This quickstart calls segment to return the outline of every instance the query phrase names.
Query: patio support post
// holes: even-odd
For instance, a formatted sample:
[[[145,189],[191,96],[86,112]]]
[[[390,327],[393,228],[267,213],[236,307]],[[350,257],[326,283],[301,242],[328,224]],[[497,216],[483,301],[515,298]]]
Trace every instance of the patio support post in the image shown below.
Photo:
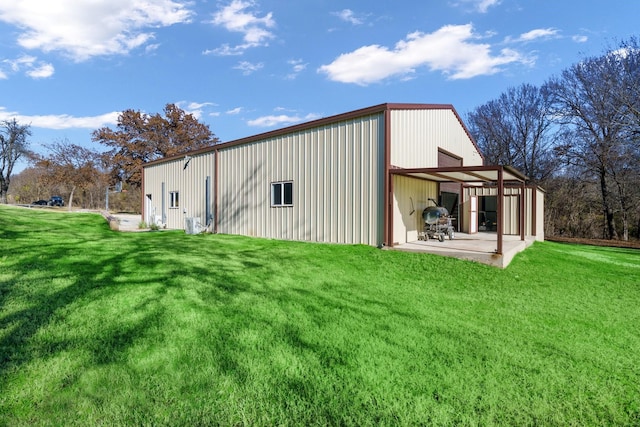
[[[389,247],[393,247],[393,208],[392,204],[393,196],[393,178],[390,172],[391,156],[390,149],[391,151],[391,112],[387,107],[384,111],[384,154],[383,152],[384,160],[384,193],[383,200],[384,204],[383,215],[383,222],[384,226],[383,237],[383,245],[385,244]]]
[[[496,253],[502,256],[503,252],[503,219],[504,185],[503,168],[501,165],[498,169],[498,180],[497,184],[498,188],[497,207],[497,248]]]

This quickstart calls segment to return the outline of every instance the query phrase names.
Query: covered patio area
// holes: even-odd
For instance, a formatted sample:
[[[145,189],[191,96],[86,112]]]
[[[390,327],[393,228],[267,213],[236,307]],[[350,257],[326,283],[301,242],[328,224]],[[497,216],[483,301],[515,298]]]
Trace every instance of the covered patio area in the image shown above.
[[[437,183],[439,195],[441,183],[454,183],[462,185],[460,223],[460,227],[453,240],[446,239],[441,243],[437,239],[421,240],[415,239],[395,240],[390,236],[389,241],[395,242],[392,247],[399,250],[432,253],[480,262],[502,268],[506,267],[517,253],[524,250],[536,240],[536,215],[537,211],[535,194],[529,198],[533,201],[525,203],[532,191],[525,188],[526,177],[515,169],[505,166],[462,166],[452,167],[409,169],[393,168],[389,171],[391,176],[404,176],[412,179]],[[480,232],[482,226],[478,220],[478,188],[486,188],[494,194],[496,223],[493,232]],[[393,179],[391,179],[391,194],[395,194],[393,187]],[[393,221],[393,211],[390,210],[391,221]],[[509,199],[509,205],[505,207],[506,199]],[[504,222],[509,217],[508,223]]]

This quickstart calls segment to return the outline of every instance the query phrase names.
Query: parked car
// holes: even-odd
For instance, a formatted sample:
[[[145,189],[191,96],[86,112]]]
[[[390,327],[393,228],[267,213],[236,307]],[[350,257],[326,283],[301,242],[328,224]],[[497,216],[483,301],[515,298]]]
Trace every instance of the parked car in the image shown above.
[[[58,196],[52,196],[48,202],[48,205],[51,206],[64,206],[64,203],[62,197]]]
[[[39,200],[32,202],[32,205],[37,205],[44,206],[48,205],[49,202],[46,200]]]

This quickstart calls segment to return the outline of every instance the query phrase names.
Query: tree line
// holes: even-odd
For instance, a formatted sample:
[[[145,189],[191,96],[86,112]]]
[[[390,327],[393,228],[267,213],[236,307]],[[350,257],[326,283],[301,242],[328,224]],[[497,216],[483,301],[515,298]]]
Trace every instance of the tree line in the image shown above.
[[[531,183],[546,189],[545,234],[572,237],[628,240],[632,237],[640,239],[640,41],[634,37],[598,56],[587,57],[553,77],[540,86],[525,84],[508,90],[496,99],[478,107],[468,114],[467,121],[470,130],[489,164],[511,165],[523,171]]]
[[[7,203],[9,196],[12,203],[25,204],[42,199],[46,200],[53,194],[62,195],[70,210],[73,206],[89,209],[105,209],[107,192],[112,193],[109,198],[109,209],[130,212],[140,212],[141,203],[142,165],[147,162],[213,145],[219,141],[207,126],[174,104],[167,104],[162,113],[151,115],[130,109],[120,113],[115,130],[105,126],[92,132],[92,140],[107,148],[102,151],[91,149],[63,140],[45,146],[47,153],[40,154],[30,151],[25,139],[30,135],[29,126],[19,125],[14,120],[0,124],[0,142],[13,148],[2,153],[0,188],[0,203]],[[11,170],[20,157],[28,159],[30,166],[12,179]]]
[[[640,238],[640,41],[632,37],[600,55],[588,57],[552,77],[541,86],[525,84],[510,89],[466,115],[466,122],[485,157],[485,164],[512,166],[524,172],[530,183],[546,189],[545,230],[547,235],[588,238],[621,239]],[[98,152],[63,140],[48,146],[48,154],[36,154],[28,150],[29,127],[12,120],[0,123],[0,203],[7,203],[9,194],[13,203],[27,203],[56,193],[67,196],[68,204],[93,209],[102,208],[108,191],[120,182],[128,191],[110,199],[110,207],[122,211],[140,212],[142,165],[147,162],[213,145],[219,141],[208,127],[173,104],[167,104],[162,114],[149,115],[139,111],[127,110],[120,115],[115,129],[106,127],[93,131],[92,140],[108,148],[105,152]],[[31,166],[12,179],[12,168],[21,156],[28,157]]]

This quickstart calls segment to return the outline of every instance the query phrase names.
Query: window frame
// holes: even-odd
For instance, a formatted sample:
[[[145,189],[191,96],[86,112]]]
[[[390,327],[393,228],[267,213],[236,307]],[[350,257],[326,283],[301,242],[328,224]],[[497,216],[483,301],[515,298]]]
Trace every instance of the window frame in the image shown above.
[[[179,204],[179,191],[170,191],[169,194],[169,208],[172,209],[177,209],[180,207]]]
[[[281,181],[271,182],[270,189],[270,205],[272,208],[289,207],[294,207],[294,196],[293,187],[294,183],[291,179],[286,181]],[[288,198],[290,198],[290,203],[286,203]],[[290,189],[287,192],[287,186]]]

